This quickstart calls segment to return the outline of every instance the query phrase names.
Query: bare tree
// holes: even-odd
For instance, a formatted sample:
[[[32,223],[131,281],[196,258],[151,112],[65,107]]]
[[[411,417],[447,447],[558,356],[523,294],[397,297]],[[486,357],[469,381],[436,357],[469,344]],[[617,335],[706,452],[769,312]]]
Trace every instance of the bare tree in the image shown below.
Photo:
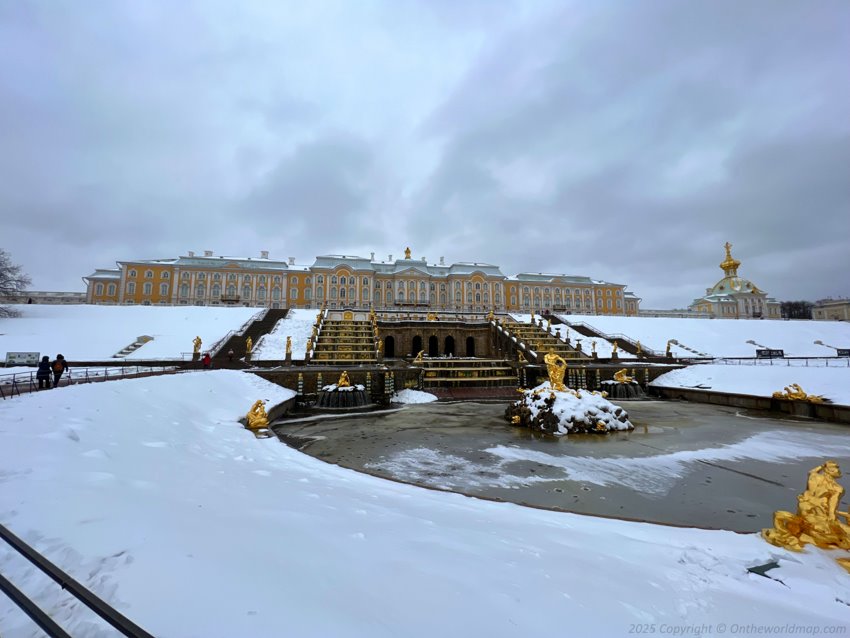
[[[24,291],[31,282],[30,278],[23,272],[21,266],[12,263],[9,254],[0,248],[0,302],[9,297]],[[7,306],[0,305],[0,317],[7,317],[16,316],[17,313]]]

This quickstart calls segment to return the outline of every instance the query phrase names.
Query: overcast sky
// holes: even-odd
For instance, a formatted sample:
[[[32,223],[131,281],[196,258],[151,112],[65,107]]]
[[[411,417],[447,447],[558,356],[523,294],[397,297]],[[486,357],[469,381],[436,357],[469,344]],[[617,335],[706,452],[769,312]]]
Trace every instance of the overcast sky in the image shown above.
[[[508,276],[524,270],[578,274],[627,284],[647,308],[684,307],[722,276],[723,243],[731,241],[743,275],[780,300],[850,295],[850,1],[562,2],[491,0],[409,0],[317,2],[234,2],[230,0],[106,2],[0,0],[0,245],[31,274],[35,290],[83,290],[82,277],[119,259],[170,257],[207,249],[226,255],[258,256],[261,250],[309,264],[317,254],[401,255],[408,244],[417,258],[493,262]]]

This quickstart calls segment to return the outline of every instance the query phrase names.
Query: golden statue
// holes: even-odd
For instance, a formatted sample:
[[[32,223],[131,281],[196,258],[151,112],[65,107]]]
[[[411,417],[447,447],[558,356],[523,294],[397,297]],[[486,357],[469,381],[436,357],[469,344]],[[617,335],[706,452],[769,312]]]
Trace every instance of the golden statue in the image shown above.
[[[411,249],[408,247],[407,247],[404,252],[406,261],[407,260],[411,259]]]
[[[667,341],[665,355],[666,357],[671,358],[672,356],[671,345],[675,339],[671,339]]]
[[[596,354],[596,342],[597,341],[593,340],[591,342],[592,353]]]
[[[619,349],[617,340],[615,340],[613,341],[612,350],[612,355],[618,353],[618,349]]]
[[[351,386],[351,384],[347,371],[343,371],[338,380],[337,385],[338,388],[349,387]]]
[[[634,377],[627,375],[627,369],[622,369],[614,373],[614,380],[618,383],[630,383],[634,382]]]
[[[772,397],[776,399],[807,401],[813,403],[824,403],[824,397],[819,395],[808,395],[798,384],[794,383],[784,388],[784,392],[778,391],[773,393]]]
[[[291,336],[287,336],[286,339],[286,347],[285,351],[287,355],[291,355],[292,351],[292,349]]]
[[[252,430],[264,428],[267,428],[269,424],[268,415],[264,407],[265,401],[261,399],[256,401],[246,415],[247,427]]]
[[[249,335],[246,340],[246,354],[249,355],[252,353],[253,345],[253,341],[252,339]]]
[[[518,363],[522,364],[527,363],[527,360],[522,351],[518,349],[517,352],[517,359]]]
[[[427,321],[437,321],[438,317],[436,313],[428,313],[426,319],[427,317]]]
[[[637,356],[641,356],[642,354],[642,348],[640,340],[637,340],[636,345],[636,352]]]
[[[809,471],[806,491],[797,497],[798,505],[796,514],[786,511],[777,511],[774,515],[774,527],[762,531],[763,538],[773,545],[800,552],[805,544],[813,544],[822,549],[839,549],[850,550],[850,514],[837,510],[845,489],[835,480],[842,476],[839,467],[835,461],[829,460]],[[850,572],[850,558],[838,559],[843,567]]]
[[[530,319],[530,323],[532,323],[533,325],[535,317],[533,309],[531,310]]]
[[[424,350],[420,350],[413,361],[413,363],[422,363],[424,362],[423,358],[424,352]]]
[[[486,316],[486,321],[489,322],[493,321],[495,318],[493,310],[491,309],[488,313],[487,318]]]
[[[384,348],[384,344],[382,340],[378,340],[377,347],[378,353],[382,355],[383,353]]]
[[[554,350],[550,348],[549,352],[545,355],[544,360],[546,364],[551,388],[557,391],[566,391],[567,389],[563,382],[564,377],[567,369],[567,365],[565,360],[554,352]]]
[[[551,331],[551,318],[547,317],[547,320],[546,329],[549,334]]]
[[[193,345],[194,349],[193,351],[195,354],[199,354],[201,349],[202,343],[202,339],[198,336],[197,335],[193,341]]]

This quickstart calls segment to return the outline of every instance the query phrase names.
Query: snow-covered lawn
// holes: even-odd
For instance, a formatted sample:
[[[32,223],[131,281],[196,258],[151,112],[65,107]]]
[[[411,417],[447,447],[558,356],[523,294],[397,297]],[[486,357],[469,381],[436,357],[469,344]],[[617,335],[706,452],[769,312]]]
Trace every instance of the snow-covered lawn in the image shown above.
[[[194,336],[201,336],[204,351],[210,348],[230,330],[237,330],[262,310],[241,307],[142,306],[49,305],[15,305],[22,315],[16,318],[0,319],[0,355],[4,360],[6,352],[39,352],[53,358],[60,352],[70,361],[108,359],[143,335],[155,338],[126,357],[128,359],[163,359],[180,358],[181,353],[192,353]]]
[[[823,395],[835,403],[850,406],[850,367],[788,367],[784,366],[700,364],[668,372],[655,379],[650,385],[665,387],[695,388],[700,389],[757,396],[770,396],[776,391],[781,391],[790,384],[797,383],[809,394]]]
[[[635,624],[674,627],[706,623],[847,625],[850,579],[831,554],[814,548],[795,555],[767,544],[756,535],[666,527],[559,513],[491,502],[394,483],[321,462],[271,439],[257,439],[236,422],[259,397],[277,404],[292,393],[244,372],[214,371],[81,386],[0,402],[0,521],[156,636],[250,636],[407,636],[628,635]],[[112,636],[112,632],[0,544],[0,571],[33,597],[74,636]],[[5,638],[36,634],[28,620],[0,596],[0,631]],[[780,560],[770,574],[784,583],[747,573],[747,567]]]
[[[277,322],[272,331],[260,338],[254,349],[252,360],[285,360],[286,336],[292,336],[292,360],[304,360],[307,340],[311,335],[318,311],[306,309],[290,309],[285,318]]]
[[[675,339],[691,349],[717,357],[754,357],[756,348],[784,349],[786,356],[834,356],[837,352],[831,348],[815,344],[816,339],[837,348],[850,348],[850,323],[821,321],[748,320],[638,317],[575,315],[558,315],[563,321],[585,323],[607,335],[623,334],[662,354],[668,340]],[[672,350],[676,356],[688,357],[695,356],[692,352],[673,345]],[[759,346],[748,344],[750,340],[755,341]]]

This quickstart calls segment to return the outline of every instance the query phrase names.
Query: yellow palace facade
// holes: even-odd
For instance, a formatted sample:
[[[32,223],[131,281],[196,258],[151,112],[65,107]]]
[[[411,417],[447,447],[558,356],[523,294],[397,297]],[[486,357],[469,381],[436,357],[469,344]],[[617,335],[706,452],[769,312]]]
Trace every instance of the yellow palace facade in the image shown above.
[[[210,250],[199,256],[192,252],[174,259],[119,261],[116,269],[100,269],[83,279],[86,284],[86,302],[92,304],[186,305],[236,305],[276,308],[317,308],[324,304],[331,308],[368,308],[397,311],[514,312],[638,315],[640,298],[625,290],[626,286],[580,276],[538,273],[520,273],[512,277],[505,276],[497,266],[478,262],[428,263],[424,258],[414,259],[408,248],[403,259],[376,260],[373,253],[369,258],[345,255],[318,255],[312,265],[296,265],[294,259],[274,260],[264,250],[259,258],[216,256]]]

